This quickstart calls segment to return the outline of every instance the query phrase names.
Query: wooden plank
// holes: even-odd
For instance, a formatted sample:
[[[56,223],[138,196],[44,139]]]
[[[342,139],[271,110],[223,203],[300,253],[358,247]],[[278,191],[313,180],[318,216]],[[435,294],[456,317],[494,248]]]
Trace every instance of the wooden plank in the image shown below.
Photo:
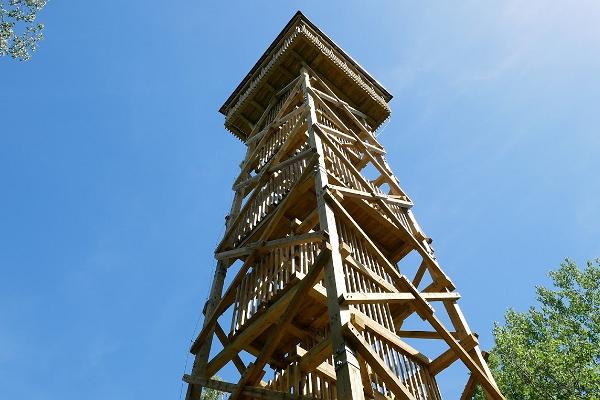
[[[324,239],[324,233],[319,231],[320,232],[313,232],[285,237],[268,241],[257,241],[241,247],[238,247],[234,249],[221,252],[215,254],[215,258],[218,260],[244,257],[260,249],[261,252],[281,247],[290,246],[304,243],[319,242]]]
[[[359,363],[362,382],[365,395],[366,398],[373,399],[375,398],[375,394],[372,386],[371,379],[368,372],[368,366],[366,362],[362,356],[358,355],[357,359]]]
[[[312,229],[318,224],[319,220],[318,210],[316,208],[294,229],[298,233],[303,233],[307,232]]]
[[[387,366],[379,356],[362,337],[356,328],[349,324],[346,324],[343,331],[348,339],[353,342],[361,356],[365,359],[372,369],[376,372],[379,377],[383,379],[388,387],[399,399],[408,400],[416,400],[409,390]]]
[[[366,304],[389,303],[404,303],[416,300],[414,295],[410,293],[346,293],[341,297],[340,301],[349,304]],[[423,298],[428,301],[458,300],[461,295],[457,292],[443,292],[441,293],[422,293]]]
[[[407,201],[392,197],[387,195],[374,193],[372,192],[370,193],[350,188],[330,184],[329,187],[333,190],[339,191],[345,196],[358,198],[366,200],[374,200],[374,198],[378,198],[388,202],[396,204],[404,208],[408,209],[414,206],[411,201]]]
[[[399,330],[395,333],[400,337],[410,338],[425,339],[442,339],[441,335],[437,332],[433,331],[428,331],[406,330]],[[464,335],[462,335],[456,332],[450,332],[455,338],[459,338],[459,337]]]
[[[425,273],[427,270],[427,264],[423,261],[422,261],[412,281],[414,286],[417,287],[419,286],[423,278]]]

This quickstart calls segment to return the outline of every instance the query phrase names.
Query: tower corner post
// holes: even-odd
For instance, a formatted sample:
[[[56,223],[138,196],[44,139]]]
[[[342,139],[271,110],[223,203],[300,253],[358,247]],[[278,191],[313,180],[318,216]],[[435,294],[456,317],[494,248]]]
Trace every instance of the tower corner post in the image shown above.
[[[338,299],[346,293],[344,274],[334,211],[330,207],[325,201],[323,194],[327,186],[327,172],[325,164],[325,157],[321,140],[314,130],[314,125],[317,121],[315,104],[310,91],[310,76],[306,68],[301,68],[302,86],[305,104],[308,110],[307,125],[310,146],[314,148],[319,157],[315,179],[315,188],[317,199],[317,208],[321,230],[327,232],[329,242],[331,246],[331,256],[324,268],[325,285],[327,290],[327,301],[330,323],[330,331],[337,382],[338,400],[364,400],[364,392],[360,368],[356,353],[344,336],[342,330],[343,326],[350,322],[351,314],[348,305],[340,305]]]

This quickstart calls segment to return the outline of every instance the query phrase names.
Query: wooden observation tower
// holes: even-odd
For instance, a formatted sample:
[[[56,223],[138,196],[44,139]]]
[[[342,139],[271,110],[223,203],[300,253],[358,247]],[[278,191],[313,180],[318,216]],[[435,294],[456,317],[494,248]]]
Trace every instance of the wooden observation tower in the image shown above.
[[[456,361],[464,363],[471,375],[455,385],[464,388],[463,398],[469,398],[475,384],[481,384],[489,399],[503,399],[478,346],[477,336],[470,330],[458,305],[459,293],[436,259],[430,240],[418,225],[411,210],[413,204],[386,162],[384,149],[372,133],[391,115],[388,103],[392,97],[371,75],[298,11],[221,108],[227,129],[244,142],[248,150],[233,188],[235,195],[223,238],[215,252],[218,261],[202,329],[190,349],[196,358],[190,375],[183,376],[188,385],[186,399],[198,400],[203,386],[229,392],[233,400],[241,398],[266,399],[442,399],[435,376]],[[239,372],[239,381],[230,383],[210,379],[230,362]],[[435,354],[423,354],[433,340],[442,343],[445,349]],[[420,323],[420,330],[406,328],[413,319]],[[246,364],[240,355],[250,355],[254,361]],[[224,289],[226,273],[231,275],[230,285]]]

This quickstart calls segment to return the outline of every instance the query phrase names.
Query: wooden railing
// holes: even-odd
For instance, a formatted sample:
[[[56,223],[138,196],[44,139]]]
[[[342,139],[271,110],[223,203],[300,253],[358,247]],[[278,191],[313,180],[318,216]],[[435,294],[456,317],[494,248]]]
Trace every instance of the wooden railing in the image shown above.
[[[376,258],[368,249],[363,240],[348,226],[338,220],[337,223],[337,228],[340,240],[350,247],[352,257],[355,262],[344,261],[343,265],[347,292],[352,293],[360,292],[365,293],[381,293],[390,291],[381,281],[388,283],[388,287],[393,286],[393,280]],[[351,306],[357,309],[392,332],[394,332],[394,324],[392,314],[388,304],[358,304]],[[363,267],[369,270],[379,281],[370,276],[360,269],[355,263],[359,263]]]
[[[385,218],[395,224],[398,222],[413,236],[418,237],[422,235],[416,226],[407,209],[394,201],[389,199],[387,195],[361,175],[359,171],[353,169],[347,161],[351,157],[347,153],[347,149],[336,143],[334,139],[330,138],[335,149],[323,143],[324,154],[328,160],[327,167],[327,171],[335,181],[348,188],[361,191],[367,193],[373,193],[381,198],[385,203],[395,218],[393,218],[377,202],[364,200],[364,203],[376,210]],[[433,249],[427,241],[421,241],[424,247],[430,254],[434,253]]]
[[[336,381],[330,377],[320,372],[302,372],[297,363],[292,363],[285,369],[276,371],[273,379],[268,381],[268,388],[274,390],[304,396],[311,398],[327,400],[333,400],[337,398]]]
[[[337,124],[333,118],[329,116],[324,108],[320,102],[316,102],[316,108],[317,122],[325,126],[339,131],[343,131],[343,128]]]
[[[232,319],[231,333],[234,334],[242,328],[250,318],[271,300],[285,290],[292,281],[306,274],[320,252],[321,241],[298,244],[275,248],[257,259],[250,271],[246,274],[237,288]]]
[[[393,372],[399,380],[411,393],[417,400],[441,400],[441,396],[435,379],[429,372],[426,366],[415,358],[399,347],[379,335],[367,326],[362,336],[385,363],[389,370]],[[373,371],[369,371],[373,388],[383,394],[389,397],[394,397],[392,393],[383,380],[378,377]]]
[[[358,172],[352,169],[348,164],[347,160],[351,160],[352,156],[348,152],[341,144],[337,144],[335,139],[329,138],[335,148],[334,149],[327,145],[323,144],[324,153],[329,160],[328,172],[332,173],[335,177],[347,187],[353,189],[362,191],[368,193],[373,192],[380,195],[385,195],[379,188],[371,183]]]
[[[374,293],[389,292],[394,286],[394,281],[371,251],[364,240],[349,226],[338,220],[337,227],[340,240],[349,247],[353,261],[344,260],[344,269],[347,292]],[[390,342],[366,325],[363,336],[366,340],[385,362],[388,367],[409,390],[415,398],[420,400],[441,399],[435,381],[430,375],[423,362],[408,354],[401,348]],[[379,304],[356,304],[349,306],[373,321],[391,334],[396,332],[389,304],[381,303]],[[370,370],[373,389],[389,397],[393,397],[391,392],[377,375]],[[371,274],[364,273],[355,263],[369,270]]]
[[[265,142],[257,152],[255,170],[258,171],[268,163],[286,141],[291,134],[300,126],[306,122],[306,116],[304,112],[300,112],[293,114],[293,111],[288,119],[287,117],[278,128],[276,132],[270,135]]]
[[[263,128],[267,126],[272,122],[273,122],[281,110],[282,107],[288,99],[288,97],[292,94],[292,90],[297,86],[292,84],[285,93],[281,94],[279,98],[275,104],[268,110],[266,115],[262,123]]]
[[[327,167],[328,172],[334,175],[336,179],[340,181],[345,186],[352,189],[364,191],[368,193],[370,188],[370,187],[362,183],[357,176],[345,162],[343,162],[333,149],[329,146],[323,144],[324,153],[328,160],[329,161]],[[337,146],[338,151],[343,154],[345,153],[341,146]]]
[[[307,166],[307,162],[306,157],[284,166],[279,170],[271,174],[269,180],[261,186],[256,188],[236,219],[236,225],[232,228],[231,237],[234,246],[244,239],[270,212],[287,194],[293,185],[298,179]]]

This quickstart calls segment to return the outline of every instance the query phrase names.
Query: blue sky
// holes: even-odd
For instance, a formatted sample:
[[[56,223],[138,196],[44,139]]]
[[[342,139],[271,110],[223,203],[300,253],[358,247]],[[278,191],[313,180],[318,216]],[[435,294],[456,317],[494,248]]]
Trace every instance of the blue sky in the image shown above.
[[[596,2],[368,2],[205,2],[185,0],[136,2],[52,1],[39,16],[46,25],[46,39],[28,64],[0,58],[0,185],[0,386],[6,399],[132,399],[178,399],[189,345],[214,269],[213,251],[222,234],[224,218],[232,198],[231,184],[243,154],[243,145],[226,132],[218,108],[295,11],[300,9],[394,94],[392,118],[377,136],[388,150],[390,164],[415,203],[415,215],[434,242],[438,257],[462,295],[461,306],[485,348],[492,346],[491,328],[509,306],[522,310],[534,302],[534,285],[549,282],[545,274],[567,256],[579,262],[600,256],[600,24],[600,5]],[[440,381],[451,385],[463,372],[452,368]],[[462,386],[446,390],[447,398],[456,398]]]

